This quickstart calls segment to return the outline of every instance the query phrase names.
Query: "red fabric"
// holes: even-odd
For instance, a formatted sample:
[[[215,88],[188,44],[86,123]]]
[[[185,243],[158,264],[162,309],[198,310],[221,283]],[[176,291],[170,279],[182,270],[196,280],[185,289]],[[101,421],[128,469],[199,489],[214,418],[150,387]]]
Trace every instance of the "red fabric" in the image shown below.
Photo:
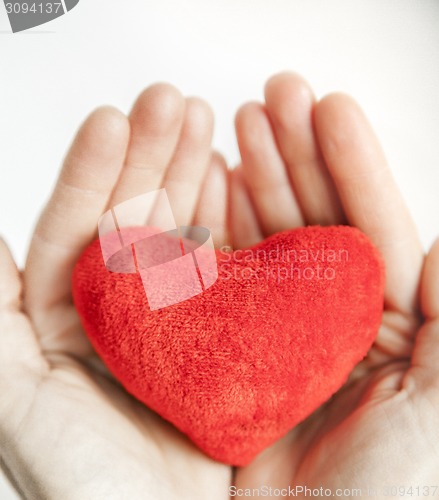
[[[247,251],[225,257],[218,253],[219,278],[215,284],[200,295],[164,309],[150,311],[139,275],[108,272],[104,264],[99,241],[95,241],[86,249],[76,266],[73,278],[74,300],[86,332],[96,350],[114,375],[130,393],[186,434],[207,454],[217,460],[239,466],[247,464],[259,453],[308,416],[342,386],[355,365],[366,355],[378,331],[383,309],[384,267],[378,252],[361,232],[353,228],[341,226],[328,228],[308,227],[276,234]],[[321,279],[316,276],[319,268],[327,273]],[[331,250],[339,256],[338,260],[330,260]],[[277,271],[281,269],[285,279],[278,279]],[[293,275],[285,276],[285,269],[292,271]]]

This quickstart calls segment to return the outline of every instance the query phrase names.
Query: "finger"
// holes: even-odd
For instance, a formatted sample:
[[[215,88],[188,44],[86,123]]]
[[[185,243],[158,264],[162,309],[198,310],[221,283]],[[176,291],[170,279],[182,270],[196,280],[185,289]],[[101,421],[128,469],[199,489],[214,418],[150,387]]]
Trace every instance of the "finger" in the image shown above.
[[[283,230],[302,225],[304,221],[294,194],[291,188],[283,160],[279,154],[268,117],[263,106],[257,103],[248,103],[239,110],[236,116],[236,132],[242,160],[242,170],[261,228],[266,236]]]
[[[70,299],[70,280],[73,267],[80,254],[96,233],[97,222],[105,207],[122,168],[129,137],[129,126],[127,118],[120,112],[112,108],[101,108],[90,115],[79,131],[65,160],[60,176],[53,193],[37,224],[31,243],[25,270],[25,305],[33,320],[37,310],[45,311],[61,299]]]
[[[380,250],[385,260],[387,276],[386,293],[386,307],[412,315],[417,309],[417,292],[423,257],[422,249],[415,226],[394,180],[376,136],[357,103],[349,97],[341,94],[334,94],[326,97],[315,106],[315,127],[321,150],[333,178],[349,222],[364,232]]]
[[[188,225],[192,219],[203,181],[210,163],[212,153],[211,148],[211,143],[213,131],[213,114],[209,106],[202,100],[198,98],[187,98],[186,103],[186,111],[179,141],[174,155],[166,171],[165,177],[162,185],[166,190],[175,217],[176,225]]]
[[[439,237],[433,245],[426,259],[423,271],[421,290],[421,303],[423,315],[428,319],[439,319]]]
[[[315,224],[326,225],[343,223],[344,217],[340,202],[331,177],[324,163],[315,138],[312,121],[312,116],[315,99],[312,91],[308,84],[298,75],[291,73],[281,73],[271,78],[267,83],[265,89],[265,96],[267,112],[273,125],[273,129],[280,153],[286,165],[293,188],[307,224]]]
[[[248,191],[242,174],[241,167],[239,167],[230,172],[230,205],[228,217],[228,225],[230,229],[230,235],[231,243],[233,248],[247,248],[257,243],[263,239],[263,235],[259,225],[257,217],[249,197]]]
[[[226,162],[222,156],[215,152],[212,155],[209,169],[204,182],[193,220],[193,225],[207,227],[211,232],[215,248],[219,249],[225,245],[228,239],[226,223],[227,213],[227,176],[228,174]]]
[[[178,142],[183,122],[185,107],[185,102],[183,97],[177,89],[168,84],[156,84],[146,89],[136,101],[130,114],[131,136],[124,167],[118,183],[109,202],[109,208],[144,193],[158,189],[162,182],[167,167],[173,155]]]
[[[439,366],[438,362],[439,354],[439,238],[434,244],[431,249],[425,260],[422,276],[421,289],[421,308],[426,321],[417,334],[414,352],[412,358],[412,369],[409,373],[406,380],[406,386],[413,395],[423,394],[422,389],[431,388],[436,401],[438,400],[439,396],[438,390],[439,386]]]

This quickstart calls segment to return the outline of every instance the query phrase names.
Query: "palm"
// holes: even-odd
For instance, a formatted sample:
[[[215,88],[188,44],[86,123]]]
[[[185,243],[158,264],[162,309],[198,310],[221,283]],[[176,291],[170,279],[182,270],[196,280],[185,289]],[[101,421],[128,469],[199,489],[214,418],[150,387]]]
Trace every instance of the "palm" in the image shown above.
[[[366,380],[360,392],[368,391],[360,406],[356,406],[350,412],[342,411],[329,416],[329,422],[334,418],[338,425],[327,430],[328,421],[313,431],[317,434],[318,441],[314,446],[311,442],[303,452],[300,463],[292,479],[293,483],[318,487],[323,484],[331,488],[353,488],[371,485],[382,488],[391,484],[399,485],[410,484],[433,484],[437,476],[431,466],[435,459],[435,452],[432,456],[430,440],[437,441],[438,431],[432,431],[435,420],[428,403],[423,402],[424,395],[412,400],[408,392],[400,388],[407,374],[406,368],[395,362],[376,372],[373,378],[377,378],[380,387],[376,388],[371,380]],[[357,400],[358,396],[354,391],[348,395]],[[340,405],[339,395],[332,405]],[[321,418],[326,419],[328,415],[323,414]],[[381,459],[388,456],[388,461]]]
[[[153,498],[205,498],[207,488],[216,483],[216,490],[221,491],[227,483],[228,475],[221,466],[211,463],[174,429],[133,399],[111,379],[64,355],[48,356],[52,368],[32,398],[32,403],[26,416],[25,427],[29,432],[21,432],[21,441],[37,440],[36,454],[27,458],[36,460],[44,449],[44,463],[38,473],[45,478],[50,478],[50,491],[56,492],[58,497],[69,498],[75,490],[74,498],[88,498],[92,491],[96,498],[141,498],[149,495]],[[41,419],[49,408],[51,414]]]

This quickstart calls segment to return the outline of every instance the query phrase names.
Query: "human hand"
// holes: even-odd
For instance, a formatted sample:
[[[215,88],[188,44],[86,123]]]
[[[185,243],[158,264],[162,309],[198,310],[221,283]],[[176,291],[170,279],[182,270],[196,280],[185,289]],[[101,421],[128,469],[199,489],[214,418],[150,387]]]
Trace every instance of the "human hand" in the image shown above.
[[[111,110],[101,110],[84,125],[66,161],[61,180],[37,228],[25,272],[24,315],[19,301],[20,283],[10,257],[3,250],[4,286],[0,294],[2,301],[3,345],[0,378],[3,397],[0,407],[2,441],[6,443],[5,463],[23,493],[31,492],[33,498],[85,498],[91,491],[94,497],[215,498],[227,497],[230,469],[208,460],[174,429],[128,396],[97,361],[81,329],[70,298],[70,276],[75,260],[93,236],[97,218],[106,208],[143,192],[165,185],[173,206],[181,201],[178,224],[188,223],[196,206],[193,223],[210,227],[219,247],[225,239],[225,184],[224,163],[215,155],[200,199],[199,193],[210,145],[206,138],[196,145],[207,124],[191,127],[193,133],[181,134],[182,100],[171,88],[156,87],[141,96],[130,117],[131,134],[123,117]],[[421,321],[417,309],[417,288],[423,256],[412,225],[394,188],[387,169],[379,162],[381,151],[350,100],[339,96],[328,97],[316,106],[316,136],[308,123],[312,102],[307,86],[294,77],[277,77],[267,85],[267,102],[279,147],[273,142],[268,121],[251,115],[262,110],[251,104],[238,115],[237,129],[244,165],[232,175],[232,230],[235,246],[245,246],[273,232],[304,223],[342,223],[347,218],[370,236],[384,254],[389,274],[383,328],[368,359],[358,368],[352,382],[328,405],[256,459],[249,467],[237,471],[235,484],[239,487],[297,484],[349,487],[353,481],[352,464],[365,462],[371,466],[369,479],[376,482],[374,467],[382,471],[377,444],[390,447],[401,431],[378,436],[374,443],[367,435],[383,421],[383,402],[401,400],[399,384],[410,374],[408,357],[413,352],[413,336]],[[424,314],[434,311],[434,275],[439,264],[434,250],[425,272],[427,304]],[[288,127],[276,126],[275,112],[296,99],[298,115],[286,111],[286,120],[297,120],[292,134]],[[299,204],[293,194],[283,166],[286,161],[291,165],[307,165],[292,177]],[[176,105],[168,115],[168,127],[162,122],[167,104],[153,95],[163,92]],[[345,127],[352,135],[331,154],[332,134],[343,139]],[[374,194],[373,217],[364,215],[365,193]],[[185,173],[193,172],[195,150],[199,152],[195,178],[188,186]],[[400,265],[411,263],[399,285],[395,254]],[[408,414],[421,408],[406,401],[399,402]],[[391,211],[397,227],[380,218],[381,214]],[[356,168],[351,178],[345,176],[348,163]],[[246,183],[254,204],[250,204],[242,183]],[[375,168],[370,172],[364,159],[371,159]],[[346,477],[329,469],[336,464]],[[368,446],[359,445],[358,437],[368,440]],[[292,141],[295,158],[287,155]],[[336,452],[344,457],[347,467],[341,459],[335,462]],[[329,170],[319,156],[320,147]],[[400,418],[403,413],[398,406],[394,410]],[[215,206],[208,202],[215,192]],[[424,454],[427,466],[432,455]],[[119,181],[120,166],[126,163]],[[273,99],[268,93],[273,86]]]
[[[237,114],[236,125],[242,163],[231,175],[231,231],[234,247],[246,247],[277,231],[308,224],[351,224],[364,232],[380,250],[385,261],[387,277],[382,327],[368,356],[354,371],[347,384],[324,406],[273,446],[263,452],[248,466],[236,471],[235,488],[256,488],[266,484],[274,488],[302,485],[312,488],[327,487],[333,492],[338,488],[376,488],[376,497],[384,497],[386,487],[395,486],[420,488],[420,496],[426,492],[421,487],[438,485],[439,397],[439,241],[434,245],[423,268],[423,253],[416,230],[390,172],[378,142],[358,105],[348,96],[333,93],[316,103],[307,83],[296,75],[282,74],[271,78],[265,87],[265,104],[247,103]],[[367,489],[362,489],[362,497],[369,495]]]
[[[71,276],[73,267],[81,252],[95,236],[98,217],[109,207],[134,196],[165,186],[179,224],[195,224],[210,227],[219,247],[225,238],[226,183],[224,161],[211,151],[213,120],[209,107],[199,99],[185,99],[170,85],[155,85],[141,94],[128,118],[112,108],[99,109],[90,116],[80,130],[68,154],[55,190],[36,227],[24,272],[19,274],[5,244],[0,245],[0,431],[2,461],[5,469],[18,491],[26,498],[39,499],[189,499],[225,498],[230,480],[230,468],[209,459],[174,428],[126,393],[98,360],[81,328],[71,297]],[[210,202],[215,193],[215,206]]]

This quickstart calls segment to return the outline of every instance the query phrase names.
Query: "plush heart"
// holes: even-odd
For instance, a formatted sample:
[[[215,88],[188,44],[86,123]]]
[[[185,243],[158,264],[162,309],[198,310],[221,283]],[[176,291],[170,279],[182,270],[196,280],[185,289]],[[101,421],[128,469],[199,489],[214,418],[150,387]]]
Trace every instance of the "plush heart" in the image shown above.
[[[378,252],[361,232],[352,227],[308,227],[279,233],[251,248],[229,254],[217,252],[218,278],[214,285],[192,299],[151,312],[139,274],[110,273],[105,266],[98,239],[86,249],[76,266],[73,277],[74,300],[83,325],[94,347],[114,375],[130,393],[190,437],[204,452],[218,461],[239,466],[246,465],[260,452],[308,416],[341,387],[354,367],[367,353],[378,331],[383,309],[384,268]],[[142,228],[132,228],[133,232],[142,232]]]

